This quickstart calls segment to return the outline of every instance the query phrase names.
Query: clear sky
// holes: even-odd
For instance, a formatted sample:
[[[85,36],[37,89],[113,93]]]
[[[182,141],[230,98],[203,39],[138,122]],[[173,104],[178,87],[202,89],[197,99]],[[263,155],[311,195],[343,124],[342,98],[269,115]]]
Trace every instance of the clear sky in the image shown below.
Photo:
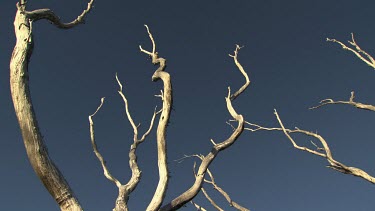
[[[162,84],[150,82],[154,69],[146,55],[139,52],[139,43],[149,50],[151,46],[143,24],[148,24],[155,38],[159,55],[166,58],[174,87],[174,106],[167,138],[171,178],[166,200],[170,200],[191,186],[194,177],[192,173],[193,159],[180,163],[173,161],[187,154],[206,154],[211,148],[210,137],[219,142],[229,136],[232,129],[225,123],[229,118],[224,99],[229,85],[235,89],[243,84],[243,79],[228,54],[233,52],[236,44],[244,45],[239,54],[239,60],[248,72],[252,82],[248,90],[234,102],[235,109],[248,121],[267,126],[278,126],[272,109],[277,109],[286,127],[318,131],[330,144],[335,158],[348,165],[364,169],[370,174],[375,175],[374,113],[345,106],[329,106],[312,111],[307,108],[316,104],[322,99],[329,98],[348,100],[351,90],[356,91],[356,100],[374,105],[375,71],[336,44],[325,42],[326,37],[347,41],[353,31],[362,48],[375,55],[374,1],[279,0],[185,1],[110,1],[96,0],[94,8],[87,18],[86,24],[67,31],[58,29],[44,20],[34,24],[35,46],[29,69],[32,99],[39,123],[51,156],[69,182],[86,211],[112,210],[118,189],[104,178],[101,167],[92,150],[89,138],[88,115],[95,111],[102,97],[106,97],[105,105],[95,118],[97,142],[113,174],[124,183],[130,176],[127,158],[133,132],[125,116],[115,77],[116,71],[124,85],[124,92],[128,98],[134,121],[141,123],[141,132],[146,130],[155,105],[162,105],[154,95],[159,93]],[[291,211],[374,210],[375,187],[362,179],[338,173],[325,167],[327,163],[324,159],[294,149],[281,132],[263,132],[251,133],[245,131],[235,145],[220,154],[211,167],[218,184],[226,190],[235,201],[255,211],[287,210]],[[16,0],[7,0],[0,3],[0,100],[0,198],[0,210],[58,210],[57,206],[35,175],[27,159],[11,100],[9,88],[9,61],[15,42],[13,26]],[[145,210],[158,181],[155,142],[153,134],[139,148],[139,165],[143,172],[142,181],[129,200],[130,210]],[[29,0],[29,10],[50,7],[64,20],[71,21],[87,6],[85,0]],[[207,186],[211,194],[224,209],[230,209],[224,199]],[[214,210],[200,194],[195,201],[209,210]],[[309,145],[310,138],[299,136],[295,140]],[[190,204],[182,210],[194,210]]]

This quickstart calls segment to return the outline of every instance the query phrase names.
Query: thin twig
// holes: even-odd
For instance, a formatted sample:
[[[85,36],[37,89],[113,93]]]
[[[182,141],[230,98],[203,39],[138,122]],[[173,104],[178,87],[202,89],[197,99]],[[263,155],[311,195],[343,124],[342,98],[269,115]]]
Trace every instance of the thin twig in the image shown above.
[[[104,102],[104,98],[101,98],[101,103],[93,114],[89,115],[90,130],[90,134],[92,146],[95,154],[102,166],[104,173],[105,177],[109,180],[116,184],[117,188],[121,186],[121,183],[113,176],[111,174],[106,165],[106,162],[101,154],[98,149],[96,144],[94,130],[94,122],[92,118],[93,118],[100,109],[102,106]]]
[[[309,108],[310,110],[319,108],[326,105],[333,104],[346,104],[351,105],[359,109],[374,111],[375,111],[375,107],[374,105],[359,103],[354,101],[355,94],[354,96],[354,91],[352,91],[351,94],[349,101],[335,101],[332,99],[327,99],[321,100],[319,105]]]

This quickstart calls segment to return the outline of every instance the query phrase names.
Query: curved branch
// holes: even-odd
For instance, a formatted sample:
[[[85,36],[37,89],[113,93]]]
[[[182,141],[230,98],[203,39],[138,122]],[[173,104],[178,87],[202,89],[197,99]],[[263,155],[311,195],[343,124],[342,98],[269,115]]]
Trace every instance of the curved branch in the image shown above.
[[[42,19],[45,19],[49,21],[58,28],[67,29],[71,28],[79,24],[80,24],[84,23],[84,19],[85,17],[91,10],[92,9],[94,0],[89,0],[91,1],[87,4],[87,8],[74,20],[68,23],[63,23],[60,19],[52,10],[48,9],[39,9],[32,11],[23,11],[23,13],[30,20],[35,22]],[[17,6],[21,6],[18,3]]]
[[[207,155],[203,157],[197,173],[196,175],[194,184],[190,188],[167,204],[160,209],[161,211],[176,210],[178,209],[190,201],[198,194],[201,189],[204,179],[205,174],[209,166],[219,153],[221,151],[226,149],[232,145],[242,133],[244,129],[244,120],[242,115],[238,114],[235,110],[232,105],[232,98],[233,96],[237,97],[249,86],[245,84],[244,88],[241,88],[237,95],[231,95],[230,87],[228,87],[228,94],[226,98],[225,98],[228,111],[232,117],[238,124],[236,128],[228,139],[216,144],[215,143],[211,150]],[[238,54],[235,53],[235,62]],[[241,72],[245,72],[243,69],[239,68]],[[247,74],[244,74],[246,79]],[[239,49],[237,47],[235,52]]]
[[[12,54],[10,64],[10,83],[11,93],[16,115],[19,123],[28,158],[35,172],[51,195],[63,211],[73,211],[82,210],[80,205],[72,190],[55,164],[50,158],[45,144],[42,137],[33,107],[29,87],[28,66],[32,53],[34,44],[32,32],[32,24],[37,18],[37,13],[31,13],[36,17],[30,18],[26,13],[26,0],[21,0],[17,5],[17,11],[14,22],[15,33],[17,41]],[[81,20],[88,11],[83,13]]]
[[[292,144],[297,149],[308,152],[315,155],[325,158],[329,164],[327,167],[345,174],[348,174],[359,177],[375,185],[375,178],[371,176],[366,172],[358,168],[354,167],[350,167],[343,164],[335,160],[332,155],[331,151],[328,144],[323,137],[315,133],[303,130],[296,128],[295,130],[287,129],[284,126],[276,110],[275,111],[275,115],[281,127],[282,128],[269,128],[260,126],[252,123],[247,122],[245,123],[252,127],[245,128],[245,130],[256,131],[263,130],[272,131],[276,130],[277,131],[282,131]],[[310,137],[316,138],[321,143],[322,147],[318,147],[314,142],[310,142],[317,148],[315,149],[311,149],[307,147],[303,146],[299,146],[293,139],[290,134],[297,133],[303,134]]]
[[[346,104],[351,105],[359,109],[369,110],[371,111],[375,111],[375,106],[367,104],[365,104],[357,102],[354,101],[354,91],[351,92],[351,96],[349,100],[350,101],[335,101],[331,99],[325,99],[321,101],[319,105],[309,108],[310,110],[319,108],[326,105],[331,104]]]
[[[244,85],[237,91],[232,95],[231,94],[231,99],[232,101],[236,99],[250,84],[250,81],[248,76],[246,72],[242,66],[239,62],[237,58],[238,54],[238,51],[242,48],[244,48],[237,45],[236,44],[236,48],[234,52],[234,55],[229,54],[229,56],[233,58],[236,65],[242,74],[245,78],[246,81]]]
[[[147,208],[148,211],[154,210],[158,210],[162,204],[165,196],[168,184],[169,178],[167,159],[166,132],[170,116],[171,109],[173,101],[172,94],[172,86],[169,73],[165,72],[166,62],[165,58],[159,58],[156,51],[156,46],[152,35],[147,25],[145,25],[146,28],[151,41],[152,41],[153,48],[152,52],[146,51],[140,45],[139,47],[142,52],[148,55],[152,58],[152,63],[155,65],[159,64],[159,68],[155,71],[152,77],[152,81],[158,81],[160,78],[163,82],[164,88],[161,96],[163,104],[157,130],[157,142],[158,158],[159,180],[158,184],[153,197]]]

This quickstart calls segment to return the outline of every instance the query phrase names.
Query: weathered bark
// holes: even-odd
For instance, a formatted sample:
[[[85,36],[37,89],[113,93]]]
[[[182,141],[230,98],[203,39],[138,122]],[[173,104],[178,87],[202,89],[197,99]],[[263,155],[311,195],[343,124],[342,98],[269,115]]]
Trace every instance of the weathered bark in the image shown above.
[[[159,67],[154,73],[152,77],[152,81],[157,81],[161,79],[163,83],[164,88],[160,96],[163,102],[163,106],[162,108],[157,130],[157,144],[158,158],[159,180],[158,184],[153,197],[147,208],[147,211],[154,211],[159,209],[164,199],[166,192],[168,184],[169,176],[167,160],[166,132],[170,116],[171,109],[173,100],[172,97],[172,86],[169,73],[165,71],[166,65],[166,59],[158,57],[158,53],[156,51],[156,46],[152,34],[151,34],[147,25],[145,25],[153,45],[153,49],[151,53],[145,50],[140,46],[140,50],[150,56],[151,56],[153,65],[159,65]]]
[[[23,0],[17,4],[17,12],[15,17],[14,24],[16,39],[16,44],[13,51],[10,63],[10,83],[11,93],[16,115],[19,123],[27,155],[32,166],[37,175],[51,195],[63,211],[77,211],[82,210],[77,198],[74,196],[73,192],[57,167],[50,158],[45,144],[42,137],[34,111],[30,94],[29,85],[29,79],[28,64],[32,53],[34,42],[32,32],[32,23],[40,19],[47,18],[54,14],[50,11],[49,15],[45,15],[38,12],[32,12],[32,16],[27,15],[30,13],[26,10],[26,2]],[[84,16],[92,6],[90,4],[86,12],[82,13],[79,21],[73,25],[76,25],[82,22]]]

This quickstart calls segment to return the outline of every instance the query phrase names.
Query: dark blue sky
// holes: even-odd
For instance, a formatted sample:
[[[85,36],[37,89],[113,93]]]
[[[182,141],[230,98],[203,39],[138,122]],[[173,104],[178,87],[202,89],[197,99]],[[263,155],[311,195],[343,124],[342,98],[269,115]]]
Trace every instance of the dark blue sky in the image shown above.
[[[285,125],[318,132],[329,142],[335,158],[348,165],[361,168],[374,175],[374,113],[345,106],[331,106],[311,111],[307,109],[323,98],[348,99],[352,90],[356,91],[356,100],[374,105],[375,71],[337,45],[325,41],[326,37],[347,41],[353,31],[362,48],[375,55],[375,31],[373,26],[375,2],[371,0],[355,1],[248,0],[216,1],[96,1],[94,9],[87,17],[86,24],[67,31],[58,29],[43,20],[34,24],[35,46],[29,69],[32,98],[40,126],[52,158],[57,164],[74,190],[86,211],[112,210],[118,189],[104,177],[100,165],[92,151],[89,138],[88,115],[94,112],[102,96],[106,97],[105,105],[95,118],[97,141],[112,173],[124,183],[130,176],[127,158],[133,131],[124,115],[123,106],[115,79],[116,71],[123,84],[134,120],[141,123],[141,131],[146,130],[155,105],[160,105],[160,100],[154,97],[161,88],[160,83],[151,83],[151,76],[155,68],[147,57],[138,50],[139,43],[149,50],[151,46],[143,24],[148,24],[155,38],[159,55],[166,58],[174,87],[174,108],[168,133],[169,161],[172,176],[166,202],[191,186],[193,159],[179,163],[172,161],[186,154],[206,153],[211,149],[210,137],[217,141],[225,139],[232,131],[225,122],[230,118],[224,100],[229,85],[234,89],[243,85],[243,79],[228,54],[233,52],[235,44],[246,45],[239,53],[239,60],[248,72],[252,82],[248,90],[234,102],[235,108],[249,121],[268,126],[278,126],[272,110],[277,109]],[[291,211],[374,210],[375,188],[369,182],[325,168],[326,160],[294,149],[281,132],[244,132],[235,145],[220,154],[211,168],[219,185],[223,187],[235,201],[255,211],[287,210]],[[2,169],[0,175],[0,210],[58,210],[57,206],[37,178],[28,162],[11,101],[9,87],[9,61],[15,41],[13,22],[16,0],[1,2],[0,13],[0,70],[0,160]],[[153,134],[138,148],[139,164],[143,172],[142,182],[131,196],[129,204],[132,210],[144,210],[148,204],[158,180],[155,141]],[[64,20],[71,21],[87,6],[85,0],[29,0],[29,10],[50,7]],[[200,194],[195,201],[209,210],[213,209]],[[224,200],[207,186],[224,209],[229,209]],[[297,136],[299,143],[309,143],[310,138]],[[189,204],[184,210],[195,210]]]

